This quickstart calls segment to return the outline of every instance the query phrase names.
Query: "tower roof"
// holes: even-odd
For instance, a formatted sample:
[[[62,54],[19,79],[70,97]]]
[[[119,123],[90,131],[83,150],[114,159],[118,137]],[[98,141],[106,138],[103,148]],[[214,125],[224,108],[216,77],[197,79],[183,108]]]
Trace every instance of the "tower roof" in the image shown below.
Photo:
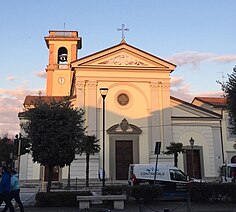
[[[75,40],[73,41],[78,41],[78,49],[81,49],[82,47],[82,43],[81,45],[82,38],[78,36],[78,31],[64,31],[53,30],[49,31],[49,36],[45,36],[44,38],[48,48],[49,46],[49,41],[56,41],[54,40],[58,41],[62,40],[63,41],[67,40],[71,41]]]

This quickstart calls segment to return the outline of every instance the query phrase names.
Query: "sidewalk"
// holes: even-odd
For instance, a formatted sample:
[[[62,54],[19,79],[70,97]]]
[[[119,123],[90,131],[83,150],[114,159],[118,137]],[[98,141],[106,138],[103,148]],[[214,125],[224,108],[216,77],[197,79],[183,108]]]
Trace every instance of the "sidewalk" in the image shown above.
[[[99,205],[93,205],[91,206],[92,210],[78,210],[80,209],[76,207],[70,208],[52,208],[43,208],[29,207],[25,207],[25,211],[28,212],[78,212],[87,211],[100,212],[104,210],[95,210],[95,208],[107,208],[111,210],[109,211],[116,212],[164,212],[165,209],[166,211],[171,212],[188,212],[187,207],[187,203],[185,202],[155,202],[148,204],[142,205],[138,205],[136,201],[134,200],[130,200],[126,202],[124,210],[116,210],[112,209],[112,205],[107,205],[103,206]],[[212,204],[208,203],[204,204],[195,203],[191,203],[190,206],[191,212],[236,212],[236,204],[228,203],[216,203]],[[19,209],[15,211],[19,211]]]

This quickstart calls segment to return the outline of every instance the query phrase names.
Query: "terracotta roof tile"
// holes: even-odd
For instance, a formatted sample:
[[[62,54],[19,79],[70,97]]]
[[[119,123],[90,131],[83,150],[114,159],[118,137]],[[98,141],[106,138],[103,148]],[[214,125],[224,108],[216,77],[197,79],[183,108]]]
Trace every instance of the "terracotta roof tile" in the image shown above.
[[[207,103],[215,107],[225,107],[226,105],[226,98],[224,97],[195,97],[193,101],[196,100],[203,101],[201,102]]]
[[[53,101],[57,101],[55,102],[63,100],[66,97],[64,96],[41,96],[42,100],[49,103],[49,102]],[[25,100],[23,104],[25,106],[30,106],[34,104],[39,98],[39,96],[28,96],[30,95],[26,96]],[[73,96],[74,97],[69,97],[72,99],[75,97]]]

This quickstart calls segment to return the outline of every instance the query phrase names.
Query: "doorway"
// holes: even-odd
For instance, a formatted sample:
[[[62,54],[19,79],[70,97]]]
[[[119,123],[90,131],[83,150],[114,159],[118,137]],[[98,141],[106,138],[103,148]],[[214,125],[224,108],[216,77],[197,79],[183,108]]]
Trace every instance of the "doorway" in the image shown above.
[[[52,181],[59,181],[59,167],[57,166],[53,168],[53,172]],[[48,180],[49,168],[47,167],[45,167],[45,171],[44,180],[47,181]]]
[[[186,152],[187,168],[187,175],[194,178],[199,179],[203,178],[202,177],[201,168],[200,153],[200,150],[198,149],[193,149],[193,152],[191,149],[187,149]]]
[[[116,179],[119,180],[127,180],[128,178],[128,171],[129,165],[133,163],[133,141],[131,140],[117,140],[115,143],[115,152],[116,170]]]

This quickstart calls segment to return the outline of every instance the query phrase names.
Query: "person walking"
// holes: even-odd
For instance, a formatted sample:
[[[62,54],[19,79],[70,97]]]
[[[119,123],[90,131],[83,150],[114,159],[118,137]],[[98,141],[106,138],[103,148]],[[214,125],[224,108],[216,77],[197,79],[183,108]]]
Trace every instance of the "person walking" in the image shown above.
[[[11,171],[11,180],[10,197],[10,201],[14,198],[16,203],[17,203],[20,209],[20,212],[24,212],[24,208],[20,198],[20,193],[19,180],[17,176],[16,177],[17,172],[13,169]],[[7,204],[4,209],[3,208],[2,212],[6,212],[8,208]]]
[[[11,182],[11,175],[8,171],[6,166],[2,166],[1,168],[2,178],[0,184],[0,205],[1,205],[3,201],[4,201],[8,209],[9,207],[10,211],[11,212],[15,212],[14,208],[11,202],[10,192]]]

